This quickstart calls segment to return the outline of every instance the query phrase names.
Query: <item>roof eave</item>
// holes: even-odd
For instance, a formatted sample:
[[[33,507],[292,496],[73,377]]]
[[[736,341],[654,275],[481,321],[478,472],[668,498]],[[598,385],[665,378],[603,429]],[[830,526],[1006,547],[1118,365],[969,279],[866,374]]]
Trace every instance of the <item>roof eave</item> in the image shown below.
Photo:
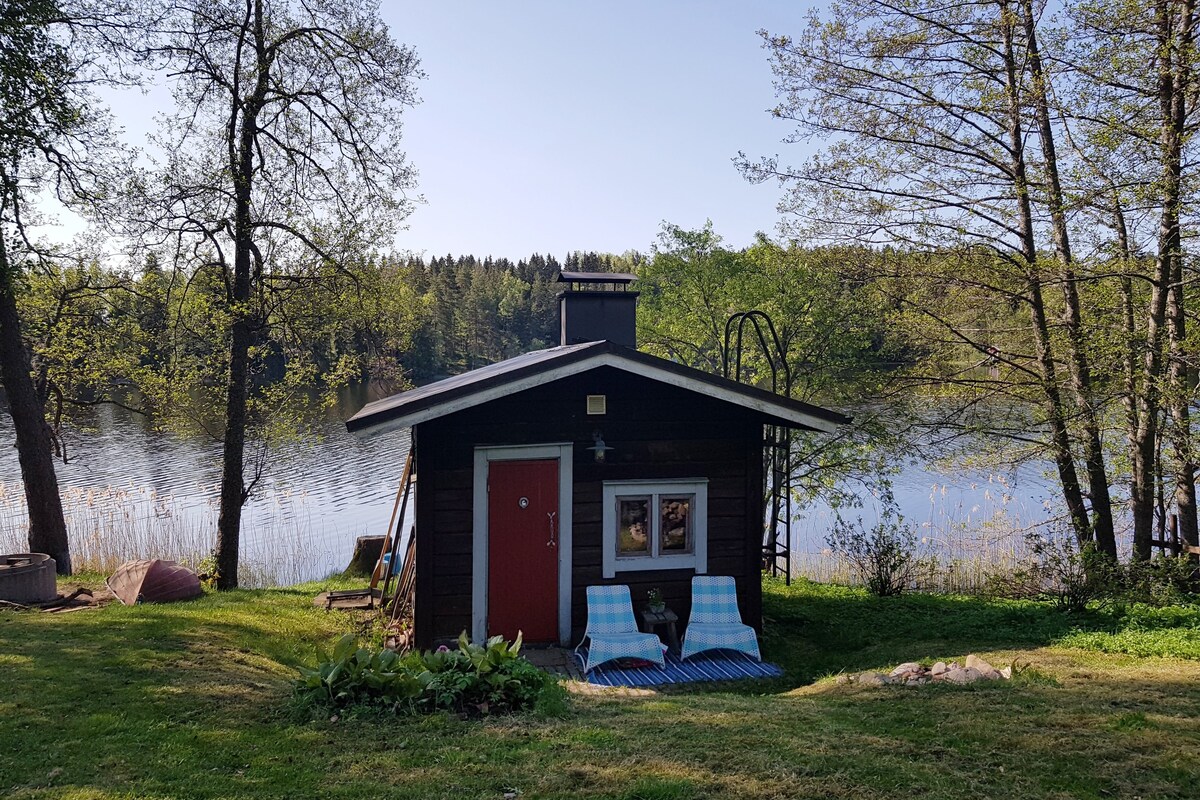
[[[402,404],[372,412],[368,404],[347,422],[347,428],[354,433],[371,436],[387,431],[410,427],[429,420],[475,407],[507,395],[533,388],[582,372],[604,366],[608,366],[692,391],[715,397],[761,414],[770,423],[801,429],[831,432],[850,422],[850,417],[775,395],[760,389],[713,376],[608,342],[596,342],[564,352],[548,369],[545,362],[538,362],[508,373],[499,374],[474,386],[463,387],[457,394],[448,398],[435,394],[426,395],[411,405]]]

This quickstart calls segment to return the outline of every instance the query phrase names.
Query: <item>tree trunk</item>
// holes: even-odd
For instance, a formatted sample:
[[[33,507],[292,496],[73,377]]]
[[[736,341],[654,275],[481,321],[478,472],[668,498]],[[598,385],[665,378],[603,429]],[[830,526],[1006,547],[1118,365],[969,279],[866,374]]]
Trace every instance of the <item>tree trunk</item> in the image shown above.
[[[1091,540],[1091,531],[1071,447],[1065,412],[1061,396],[1037,260],[1037,253],[1026,163],[1024,156],[1025,140],[1021,122],[1022,104],[1014,46],[1014,22],[1006,0],[999,2],[1007,84],[1009,153],[1011,160],[1011,177],[1016,194],[1021,246],[1028,289],[1032,329],[1035,337],[1042,389],[1051,437],[1051,450],[1057,468],[1064,500],[1076,538],[1082,543]]]
[[[251,94],[245,100],[234,94],[234,120],[240,119],[240,127],[231,124],[229,145],[234,184],[234,260],[233,279],[229,297],[233,316],[230,341],[230,360],[216,559],[218,572],[217,587],[222,590],[237,588],[241,512],[248,495],[244,477],[244,462],[249,386],[249,353],[253,334],[252,287],[252,254],[254,229],[251,215],[258,119],[269,84],[270,59],[267,54],[262,0],[255,0],[246,22],[253,40],[256,78]]]
[[[1195,478],[1196,462],[1193,450],[1189,408],[1190,386],[1184,343],[1186,334],[1181,265],[1181,259],[1176,257],[1168,300],[1169,367],[1168,371],[1169,407],[1171,418],[1171,440],[1175,461],[1175,499],[1181,540],[1192,546],[1199,545]]]
[[[1146,343],[1140,340],[1135,320],[1132,275],[1136,260],[1130,248],[1126,223],[1118,198],[1114,195],[1114,228],[1117,233],[1124,274],[1120,281],[1121,311],[1125,336],[1123,355],[1123,369],[1124,381],[1122,397],[1130,462],[1131,497],[1130,503],[1135,542],[1150,540],[1153,525],[1155,505],[1154,477],[1157,470],[1157,449],[1154,445],[1157,427],[1152,419],[1148,436],[1143,430],[1142,410],[1147,407],[1139,401],[1142,370],[1139,364],[1139,354]],[[1152,417],[1157,415],[1157,410],[1152,410]]]
[[[4,243],[0,240],[0,381],[4,386],[15,431],[18,454],[30,522],[29,547],[31,552],[46,553],[55,559],[57,572],[63,575],[71,575],[72,569],[69,546],[54,463],[50,429],[45,420],[43,404],[33,382],[30,357],[20,332],[20,324],[15,295],[14,267],[9,263]]]
[[[248,378],[250,336],[249,322],[244,311],[237,314],[232,326],[230,349],[230,366],[222,464],[222,475],[216,553],[217,589],[235,589],[238,585],[238,571],[241,513],[246,497],[244,478],[244,456],[247,416]],[[235,263],[234,298],[243,288],[248,297],[249,278],[247,265],[244,278],[236,262],[240,260],[240,251]]]
[[[1093,401],[1092,379],[1082,324],[1082,313],[1057,162],[1057,154],[1049,111],[1047,81],[1040,57],[1031,0],[1021,0],[1022,11],[1039,134],[1044,159],[1045,181],[1054,241],[1060,269],[1060,278],[1064,299],[1063,320],[1069,346],[1067,363],[1082,430],[1085,466],[1087,471],[1091,510],[1091,530],[1099,550],[1115,560],[1117,555],[1111,499],[1099,424]]]
[[[1140,424],[1130,451],[1134,455],[1132,496],[1134,529],[1133,558],[1141,560],[1150,559],[1153,534],[1154,463],[1162,398],[1158,384],[1163,372],[1163,342],[1167,320],[1167,308],[1176,259],[1180,258],[1179,206],[1181,197],[1183,99],[1175,89],[1178,79],[1176,61],[1190,57],[1181,52],[1176,37],[1171,0],[1160,0],[1156,9],[1159,44],[1157,69],[1160,122],[1159,139],[1162,189],[1158,251],[1153,277],[1150,305],[1148,311],[1142,386],[1138,412]],[[1190,18],[1190,1],[1183,5]]]
[[[1169,353],[1168,368],[1168,406],[1171,417],[1171,440],[1175,461],[1175,497],[1181,538],[1189,545],[1198,545],[1198,529],[1195,478],[1196,467],[1190,425],[1189,401],[1191,392],[1185,349],[1186,330],[1182,262],[1183,258],[1178,223],[1183,192],[1176,179],[1167,183],[1168,195],[1164,200],[1174,212],[1174,227],[1170,253],[1170,286],[1167,303]],[[1180,5],[1177,52],[1173,62],[1170,125],[1176,142],[1180,144],[1186,130],[1186,97],[1192,85],[1191,71],[1194,0],[1184,0]],[[1171,159],[1181,159],[1181,146],[1167,151]]]

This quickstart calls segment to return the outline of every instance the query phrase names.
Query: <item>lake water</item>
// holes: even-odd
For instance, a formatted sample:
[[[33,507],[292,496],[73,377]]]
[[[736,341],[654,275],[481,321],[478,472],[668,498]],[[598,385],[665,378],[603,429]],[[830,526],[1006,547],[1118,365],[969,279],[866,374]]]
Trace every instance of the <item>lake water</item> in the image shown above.
[[[108,571],[127,558],[173,557],[192,564],[211,551],[215,538],[220,471],[220,444],[153,431],[145,418],[114,406],[101,406],[78,413],[66,436],[69,460],[56,464],[76,562]],[[246,585],[286,584],[322,577],[347,565],[357,536],[385,533],[409,444],[405,431],[360,438],[347,433],[343,421],[369,399],[366,385],[349,389],[317,422],[318,436],[286,445],[271,455],[264,480],[243,512],[242,581]],[[929,551],[946,560],[1005,562],[1021,551],[1021,530],[1047,520],[1056,497],[1044,474],[1045,465],[1031,464],[1004,473],[965,469],[946,474],[919,460],[904,467],[892,482],[898,505]],[[844,577],[823,541],[835,515],[827,506],[800,510],[792,532],[796,572],[818,578]],[[24,550],[27,521],[15,447],[0,447],[0,553]],[[862,509],[842,513],[870,524],[877,518],[877,503],[868,496]],[[0,442],[12,443],[11,418],[0,412]]]
[[[211,552],[215,539],[220,477],[220,444],[152,430],[146,418],[107,404],[76,415],[65,436],[69,462],[56,464],[74,556],[79,563],[93,563],[107,570],[126,558],[160,556],[191,562]],[[342,421],[367,401],[367,387],[359,386],[342,393],[338,405],[316,420],[317,436],[286,444],[270,455],[266,475],[242,514],[242,582],[252,585],[296,582],[321,577],[348,564],[357,536],[386,532],[409,444],[407,433],[395,432],[361,440],[348,433]],[[24,550],[27,522],[15,447],[0,447],[0,551]],[[13,442],[10,416],[0,413],[0,442]]]

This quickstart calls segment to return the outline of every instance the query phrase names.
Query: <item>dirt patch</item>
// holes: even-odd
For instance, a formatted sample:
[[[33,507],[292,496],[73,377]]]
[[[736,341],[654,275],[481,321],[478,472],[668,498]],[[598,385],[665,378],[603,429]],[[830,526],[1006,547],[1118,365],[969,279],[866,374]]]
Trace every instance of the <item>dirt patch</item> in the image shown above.
[[[22,611],[49,613],[66,613],[101,607],[115,601],[115,596],[107,587],[99,588],[69,583],[59,586],[59,592],[55,599],[41,603],[23,604],[0,600],[0,609]]]

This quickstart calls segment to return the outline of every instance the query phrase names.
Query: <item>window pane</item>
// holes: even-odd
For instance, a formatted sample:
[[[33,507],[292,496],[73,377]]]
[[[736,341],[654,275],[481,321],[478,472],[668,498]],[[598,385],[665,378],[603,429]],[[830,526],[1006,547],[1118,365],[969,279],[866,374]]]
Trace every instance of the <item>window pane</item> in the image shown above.
[[[617,555],[622,556],[650,555],[650,497],[617,497],[618,513]]]
[[[692,525],[691,508],[694,496],[689,494],[681,496],[664,496],[660,498],[660,523],[661,539],[659,549],[660,553],[686,553],[692,551]]]

